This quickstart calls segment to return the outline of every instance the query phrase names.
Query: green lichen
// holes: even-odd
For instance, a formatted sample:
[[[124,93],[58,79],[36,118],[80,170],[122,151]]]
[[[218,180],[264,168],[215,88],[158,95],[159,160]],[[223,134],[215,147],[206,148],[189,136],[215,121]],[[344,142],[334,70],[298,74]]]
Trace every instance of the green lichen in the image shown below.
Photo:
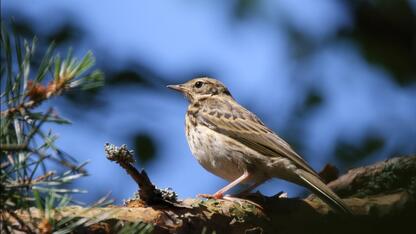
[[[386,193],[397,190],[402,189],[408,190],[411,194],[415,195],[416,187],[415,183],[416,177],[416,165],[411,162],[401,161],[400,163],[396,161],[391,162],[386,164],[382,171],[362,178],[360,180],[355,187],[357,186],[355,195],[359,197],[364,197],[370,195]]]

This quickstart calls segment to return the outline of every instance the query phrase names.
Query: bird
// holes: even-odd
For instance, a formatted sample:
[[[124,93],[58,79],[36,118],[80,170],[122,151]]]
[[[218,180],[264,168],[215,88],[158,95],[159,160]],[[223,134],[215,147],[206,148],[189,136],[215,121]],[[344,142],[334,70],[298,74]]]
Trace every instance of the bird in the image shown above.
[[[181,84],[166,86],[169,88],[180,92],[185,96],[189,103],[185,117],[185,131],[188,144],[193,155],[201,166],[213,174],[231,182],[212,195],[203,194],[203,197],[219,199],[223,198],[227,191],[240,184],[249,184],[245,192],[249,192],[271,178],[279,178],[307,188],[330,206],[336,213],[351,213],[350,208],[325,184],[317,173],[301,156],[294,151],[290,145],[269,128],[254,114],[242,106],[234,99],[229,90],[221,81],[207,77],[198,77]]]

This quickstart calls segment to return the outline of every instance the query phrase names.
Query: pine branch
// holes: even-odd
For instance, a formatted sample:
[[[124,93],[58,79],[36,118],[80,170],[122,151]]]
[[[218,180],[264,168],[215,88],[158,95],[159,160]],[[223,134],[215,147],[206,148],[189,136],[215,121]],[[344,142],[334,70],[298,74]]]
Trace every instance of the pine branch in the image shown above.
[[[35,54],[36,41],[35,37],[30,44],[26,39],[22,41],[18,34],[10,34],[2,20],[1,28],[0,49],[2,61],[0,93],[0,102],[2,109],[0,113],[0,152],[1,168],[0,172],[1,184],[0,202],[2,206],[2,218],[0,223],[2,231],[9,233],[17,231],[29,232],[34,230],[50,232],[54,231],[69,232],[81,225],[91,223],[89,219],[84,219],[82,223],[78,220],[68,219],[65,226],[56,225],[47,217],[42,218],[45,222],[38,227],[33,224],[38,221],[32,219],[29,207],[36,205],[39,209],[47,211],[56,209],[56,199],[63,199],[59,202],[63,204],[70,200],[67,194],[75,192],[83,192],[79,189],[69,189],[60,187],[87,174],[84,168],[85,163],[79,165],[74,158],[68,155],[58,148],[54,143],[58,137],[51,132],[43,133],[44,125],[48,123],[66,124],[70,122],[63,119],[53,112],[53,107],[43,112],[35,112],[37,107],[52,98],[63,94],[69,90],[79,87],[83,89],[94,88],[104,83],[102,73],[96,70],[89,74],[85,74],[95,63],[94,57],[90,51],[80,60],[74,57],[70,49],[65,59],[61,60],[59,54],[54,52],[55,45],[52,43],[46,51],[41,62],[38,66],[32,61]],[[56,164],[68,168],[68,171],[61,173],[55,173],[48,168]],[[28,219],[21,221],[20,216],[14,215],[16,210],[29,212]],[[46,162],[56,162],[52,164]]]

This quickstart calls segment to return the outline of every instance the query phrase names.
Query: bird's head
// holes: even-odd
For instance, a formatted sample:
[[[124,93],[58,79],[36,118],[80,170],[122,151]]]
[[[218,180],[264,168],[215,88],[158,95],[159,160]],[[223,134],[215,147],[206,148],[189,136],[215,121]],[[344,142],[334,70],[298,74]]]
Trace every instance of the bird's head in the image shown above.
[[[206,77],[200,77],[202,78],[197,78],[190,80],[185,83],[176,85],[168,85],[167,87],[174,90],[178,91],[184,94],[187,98],[190,103],[196,102],[201,99],[211,97],[215,95],[222,96],[226,96],[231,97],[230,93],[223,83],[215,79],[210,78]]]

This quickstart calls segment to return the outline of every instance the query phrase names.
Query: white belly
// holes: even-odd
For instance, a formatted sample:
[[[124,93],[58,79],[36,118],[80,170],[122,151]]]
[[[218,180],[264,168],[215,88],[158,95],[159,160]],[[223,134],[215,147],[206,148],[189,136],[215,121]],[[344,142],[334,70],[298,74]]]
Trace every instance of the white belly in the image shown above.
[[[199,126],[187,129],[187,140],[192,153],[197,160],[204,168],[212,173],[229,181],[233,181],[242,175],[245,171],[249,171],[251,175],[250,180],[243,182],[246,183],[262,181],[266,178],[271,178],[266,173],[266,165],[264,162],[264,156],[246,147],[242,144],[227,136],[218,133],[204,126],[199,125]]]
[[[197,126],[199,127],[190,128],[187,135],[187,140],[192,153],[197,160],[204,168],[212,173],[225,179],[231,181],[241,176],[246,169],[246,163],[243,161],[248,158],[243,156],[245,155],[241,150],[241,146],[231,143],[232,139],[217,133],[210,129],[204,126]]]
[[[273,177],[281,178],[292,182],[297,183],[297,177],[294,173],[295,167],[288,158],[264,156],[229,137],[218,133],[204,126],[193,127],[187,130],[187,140],[192,153],[197,160],[204,168],[212,173],[229,181],[233,181],[242,175],[246,170],[251,174],[250,179],[244,183],[258,182],[266,180]]]

